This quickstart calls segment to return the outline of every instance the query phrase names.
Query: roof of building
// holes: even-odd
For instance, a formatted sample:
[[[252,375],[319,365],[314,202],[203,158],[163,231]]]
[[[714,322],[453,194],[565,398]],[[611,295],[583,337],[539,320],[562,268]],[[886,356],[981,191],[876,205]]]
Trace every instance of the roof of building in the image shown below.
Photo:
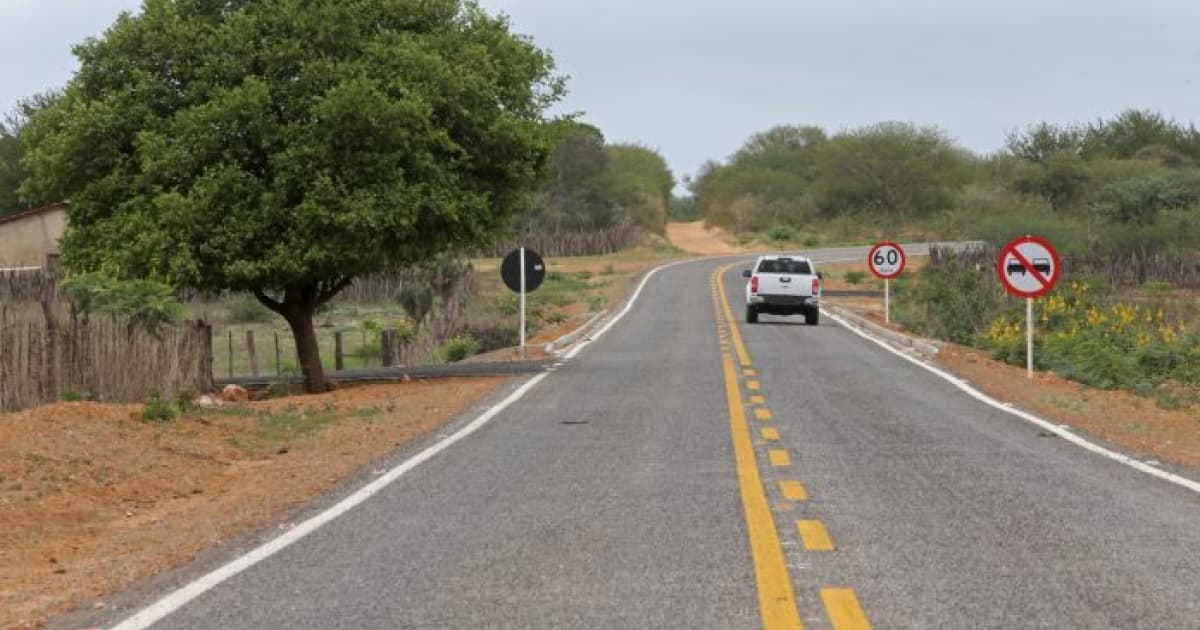
[[[44,206],[19,212],[12,214],[0,216],[0,225],[17,221],[26,218],[58,210],[65,210],[69,202],[59,202]]]

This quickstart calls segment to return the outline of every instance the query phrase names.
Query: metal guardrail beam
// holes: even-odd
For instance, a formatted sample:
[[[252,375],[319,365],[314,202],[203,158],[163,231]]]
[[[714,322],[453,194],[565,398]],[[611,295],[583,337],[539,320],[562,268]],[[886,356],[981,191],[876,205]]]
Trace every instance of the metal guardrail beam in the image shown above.
[[[537,373],[544,371],[554,364],[555,360],[551,359],[537,360],[489,362],[410,367],[372,368],[327,372],[325,380],[349,383],[390,382],[403,380],[407,377],[413,379],[494,376],[511,376]],[[262,387],[278,384],[303,384],[303,376],[259,376],[216,379],[215,383],[219,388],[230,384],[251,387]]]

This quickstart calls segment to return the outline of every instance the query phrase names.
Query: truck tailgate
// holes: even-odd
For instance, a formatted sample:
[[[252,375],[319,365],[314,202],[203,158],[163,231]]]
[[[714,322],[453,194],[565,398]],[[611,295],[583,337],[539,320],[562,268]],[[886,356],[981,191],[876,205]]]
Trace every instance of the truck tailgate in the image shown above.
[[[812,275],[804,274],[760,273],[758,295],[771,295],[805,297],[812,296]]]

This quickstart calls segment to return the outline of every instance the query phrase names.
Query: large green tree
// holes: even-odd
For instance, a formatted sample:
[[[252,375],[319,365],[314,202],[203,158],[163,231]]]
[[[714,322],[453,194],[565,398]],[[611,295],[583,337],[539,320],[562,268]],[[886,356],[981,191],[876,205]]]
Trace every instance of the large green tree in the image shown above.
[[[941,130],[905,123],[882,123],[837,136],[824,145],[816,163],[816,196],[823,211],[832,215],[864,213],[877,221],[885,231],[893,234],[908,220],[926,217],[937,211],[952,207],[959,191],[970,179],[970,154],[958,148]]]
[[[23,163],[25,148],[20,136],[34,116],[54,103],[60,95],[56,90],[21,99],[14,109],[0,118],[0,215],[10,214],[31,207],[61,200],[61,199],[22,195],[21,188],[29,175]]]
[[[777,126],[753,136],[724,164],[709,162],[703,166],[691,186],[697,204],[710,224],[736,230],[763,230],[778,224],[800,225],[808,218],[806,214],[810,204],[808,197],[814,176],[814,164],[827,139],[825,132],[817,126]]]
[[[291,325],[308,391],[324,389],[324,376],[312,322],[312,313],[360,275],[488,244],[522,206],[548,154],[544,112],[563,92],[550,56],[527,38],[513,34],[506,19],[487,14],[473,2],[454,0],[146,0],[140,13],[123,15],[102,35],[75,48],[81,66],[58,103],[35,118],[26,133],[31,192],[71,197],[70,228],[64,242],[64,263],[75,272],[95,270],[121,277],[153,278],[204,291],[248,290]]]
[[[616,202],[640,228],[653,232],[664,233],[668,211],[671,202],[675,179],[665,159],[656,150],[635,144],[617,144],[606,147],[609,165],[609,188]]]
[[[522,232],[560,233],[564,231],[599,230],[609,228],[620,221],[619,213],[608,188],[608,157],[602,132],[594,126],[569,120],[557,121],[550,129],[553,147],[540,182],[534,205],[522,218]]]

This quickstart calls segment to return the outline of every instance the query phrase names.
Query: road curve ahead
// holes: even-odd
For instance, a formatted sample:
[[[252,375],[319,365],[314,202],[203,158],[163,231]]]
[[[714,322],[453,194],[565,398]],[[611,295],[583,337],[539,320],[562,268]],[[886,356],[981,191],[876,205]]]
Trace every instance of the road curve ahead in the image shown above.
[[[340,628],[1082,628],[1200,628],[1200,496],[1055,439],[1040,437],[1037,427],[969,398],[946,383],[827,320],[813,328],[796,319],[763,317],[759,326],[741,323],[741,268],[728,259],[674,265],[654,275],[625,319],[470,435],[406,473],[370,499],[296,542],[210,588],[196,588],[169,606],[156,629]],[[818,252],[818,259],[865,257],[865,248]]]

